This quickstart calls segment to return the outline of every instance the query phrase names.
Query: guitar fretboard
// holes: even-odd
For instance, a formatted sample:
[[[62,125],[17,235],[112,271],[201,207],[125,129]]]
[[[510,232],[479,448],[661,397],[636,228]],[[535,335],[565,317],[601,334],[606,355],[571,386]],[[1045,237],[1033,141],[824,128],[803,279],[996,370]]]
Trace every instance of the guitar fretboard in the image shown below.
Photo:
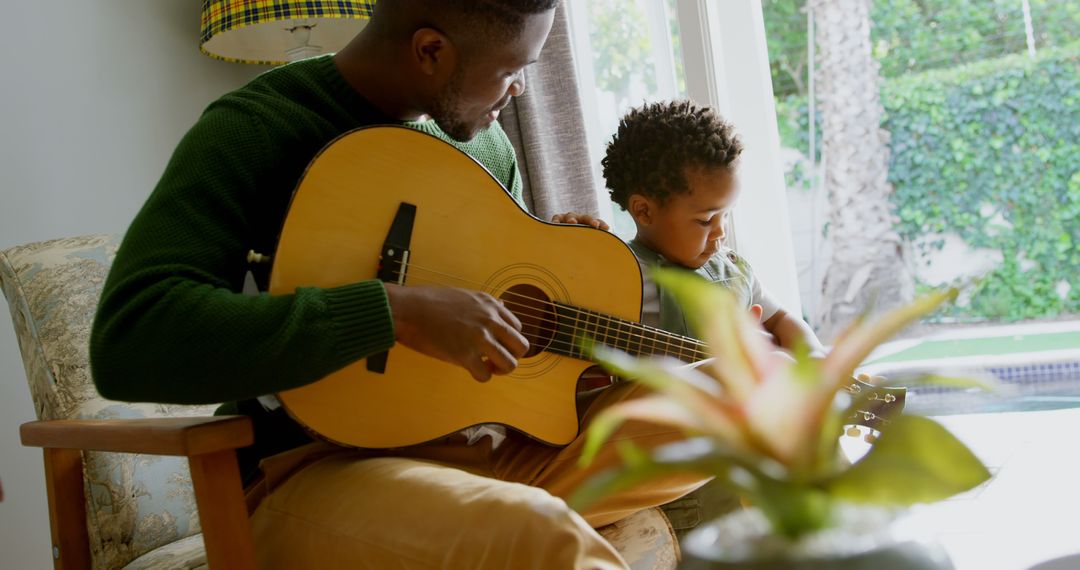
[[[587,360],[589,356],[582,352],[580,341],[583,337],[623,351],[633,356],[650,355],[661,355],[670,356],[686,362],[696,362],[709,356],[704,343],[696,339],[672,333],[653,327],[604,314],[556,302],[554,305],[559,324],[554,340],[547,351],[557,354]]]

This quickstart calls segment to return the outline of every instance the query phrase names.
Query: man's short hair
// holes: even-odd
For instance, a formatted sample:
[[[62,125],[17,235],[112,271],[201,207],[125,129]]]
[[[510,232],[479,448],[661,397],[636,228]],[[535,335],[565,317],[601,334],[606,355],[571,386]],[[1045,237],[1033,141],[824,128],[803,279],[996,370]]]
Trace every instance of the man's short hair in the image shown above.
[[[602,161],[603,173],[611,198],[625,210],[631,195],[638,194],[656,199],[662,203],[671,195],[690,191],[685,174],[686,168],[724,168],[731,169],[744,147],[731,126],[710,108],[696,105],[688,100],[647,104],[631,110],[621,120],[617,131],[606,147],[606,155]]]
[[[526,17],[546,12],[557,7],[559,0],[381,0],[375,5],[376,15],[392,12],[398,14],[411,11],[416,14],[426,14],[431,20],[424,24],[438,28],[451,26],[456,29],[441,29],[446,33],[468,34],[467,38],[481,39],[485,41],[503,41],[521,32]]]

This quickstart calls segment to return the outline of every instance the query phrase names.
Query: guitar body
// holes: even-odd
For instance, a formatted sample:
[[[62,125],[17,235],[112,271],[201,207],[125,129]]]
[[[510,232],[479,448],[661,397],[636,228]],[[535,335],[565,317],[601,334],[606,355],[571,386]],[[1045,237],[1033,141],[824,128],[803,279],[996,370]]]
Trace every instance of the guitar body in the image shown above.
[[[403,285],[450,286],[478,290],[506,299],[510,288],[528,286],[552,300],[634,321],[640,317],[641,274],[633,253],[614,235],[588,227],[550,224],[528,215],[480,164],[453,146],[431,136],[403,127],[373,127],[347,133],[326,147],[310,165],[296,191],[275,253],[270,285],[271,294],[288,294],[303,286],[331,287],[376,278],[381,252],[402,201],[416,206]],[[388,352],[383,372],[371,371],[365,361],[357,362],[317,382],[277,395],[292,417],[324,438],[344,445],[368,448],[391,448],[427,442],[477,424],[502,423],[552,445],[568,444],[578,433],[575,391],[578,377],[590,362],[544,351],[522,358],[514,373],[477,383],[466,370],[397,345]]]

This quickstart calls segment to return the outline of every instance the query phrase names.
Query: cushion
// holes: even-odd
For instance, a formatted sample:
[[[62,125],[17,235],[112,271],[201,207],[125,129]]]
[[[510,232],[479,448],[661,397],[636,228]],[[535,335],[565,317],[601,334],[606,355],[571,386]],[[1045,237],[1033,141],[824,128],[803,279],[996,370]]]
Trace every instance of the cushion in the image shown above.
[[[195,534],[161,547],[141,556],[125,566],[122,570],[208,570],[204,545],[201,534]]]

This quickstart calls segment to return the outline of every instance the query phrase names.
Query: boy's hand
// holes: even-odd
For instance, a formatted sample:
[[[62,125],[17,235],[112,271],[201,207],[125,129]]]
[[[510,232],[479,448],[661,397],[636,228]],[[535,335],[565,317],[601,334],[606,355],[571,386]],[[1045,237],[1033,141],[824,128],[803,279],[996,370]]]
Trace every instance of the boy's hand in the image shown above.
[[[760,304],[752,304],[749,311],[751,316],[755,321],[760,322],[763,314],[763,306]]]
[[[564,214],[553,215],[551,221],[555,223],[573,224],[589,226],[606,231],[610,229],[609,225],[601,219],[592,216],[588,214],[581,214],[573,212],[568,212]]]
[[[409,287],[387,284],[386,289],[392,312],[397,340],[404,345],[424,354],[467,369],[477,381],[486,382],[493,374],[509,374],[517,365],[517,360],[528,351],[529,342],[520,332],[522,326],[518,318],[497,299],[485,293],[449,287]]]
[[[774,335],[764,328],[764,324],[760,322],[763,314],[763,306],[759,304],[752,304],[749,310],[750,315],[753,320],[759,324],[759,333],[767,339],[770,343],[775,345],[778,344]]]

